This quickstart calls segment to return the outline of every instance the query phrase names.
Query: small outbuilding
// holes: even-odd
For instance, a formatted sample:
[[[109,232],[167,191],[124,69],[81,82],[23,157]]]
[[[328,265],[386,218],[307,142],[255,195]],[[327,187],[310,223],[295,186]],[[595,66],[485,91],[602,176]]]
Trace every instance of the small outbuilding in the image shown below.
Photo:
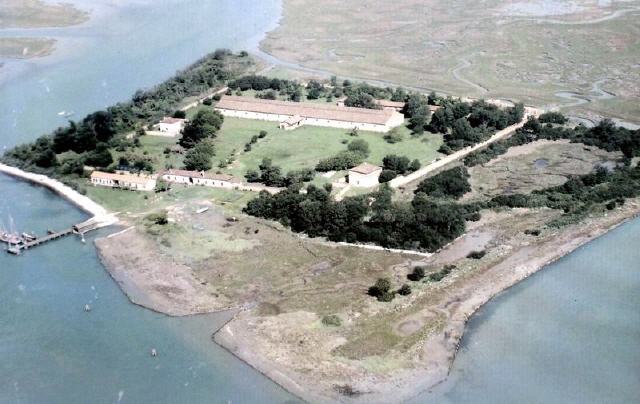
[[[100,186],[114,188],[118,188],[139,191],[154,191],[156,184],[156,180],[155,176],[149,176],[141,174],[134,174],[127,172],[123,172],[111,173],[99,171],[93,171],[90,177],[91,183],[95,186]]]
[[[158,131],[168,136],[173,137],[177,136],[183,128],[185,123],[185,119],[169,117],[165,117],[159,122],[158,127]]]
[[[351,168],[348,172],[348,184],[359,187],[371,187],[375,186],[379,184],[379,178],[382,171],[382,168],[378,166],[370,164],[365,162],[355,167]]]
[[[281,129],[288,130],[292,130],[297,128],[303,125],[305,119],[298,115],[294,115],[279,123],[279,128]]]

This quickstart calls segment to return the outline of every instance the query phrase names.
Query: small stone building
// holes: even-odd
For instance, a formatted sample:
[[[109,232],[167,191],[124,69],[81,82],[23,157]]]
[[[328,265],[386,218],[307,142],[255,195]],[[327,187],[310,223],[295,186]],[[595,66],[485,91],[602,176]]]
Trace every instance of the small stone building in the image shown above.
[[[296,115],[289,118],[284,121],[280,122],[279,127],[281,129],[288,130],[292,130],[297,128],[303,125],[305,119],[299,116],[300,115]]]
[[[230,175],[224,174],[207,173],[203,171],[194,171],[170,169],[161,174],[161,178],[168,182],[191,185],[196,185],[220,188],[233,188],[239,185],[239,183],[234,181],[234,177]]]
[[[127,172],[112,173],[97,171],[93,171],[90,177],[91,183],[95,186],[99,186],[132,190],[139,191],[153,191],[156,185],[156,181],[155,177],[141,174],[134,174]]]
[[[185,123],[185,119],[169,117],[165,117],[159,122],[158,127],[158,131],[170,137],[174,137],[178,135],[183,128]]]
[[[373,187],[379,184],[379,178],[383,168],[367,163],[364,163],[352,168],[348,171],[348,184],[359,187]]]

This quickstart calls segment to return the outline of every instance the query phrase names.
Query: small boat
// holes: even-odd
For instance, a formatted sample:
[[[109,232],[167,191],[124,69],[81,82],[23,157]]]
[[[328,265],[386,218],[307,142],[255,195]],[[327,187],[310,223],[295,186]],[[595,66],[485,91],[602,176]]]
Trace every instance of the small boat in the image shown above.
[[[201,208],[197,210],[196,209],[196,214],[200,214],[205,212],[209,210],[209,207],[204,207],[202,208]]]
[[[17,244],[21,244],[24,240],[22,238],[15,234],[3,232],[1,232],[0,235],[0,242],[17,245]]]
[[[33,241],[37,239],[37,238],[35,235],[27,233],[22,233],[22,239],[27,242]]]
[[[151,355],[152,357],[156,357],[157,356],[157,352],[155,348],[152,348],[151,351]]]
[[[89,304],[85,304],[84,309],[85,312],[90,312],[91,310],[91,306]]]

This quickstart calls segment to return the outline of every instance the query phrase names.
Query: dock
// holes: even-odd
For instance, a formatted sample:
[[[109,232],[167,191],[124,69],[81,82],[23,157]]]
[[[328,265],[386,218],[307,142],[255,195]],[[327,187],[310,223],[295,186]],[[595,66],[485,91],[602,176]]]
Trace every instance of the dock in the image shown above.
[[[7,248],[7,252],[15,255],[19,255],[24,251],[73,234],[77,234],[84,237],[84,234],[99,227],[99,223],[93,218],[75,225],[70,228],[60,231],[54,232],[42,237],[37,237],[33,240],[29,241],[24,241],[18,244],[12,244]]]

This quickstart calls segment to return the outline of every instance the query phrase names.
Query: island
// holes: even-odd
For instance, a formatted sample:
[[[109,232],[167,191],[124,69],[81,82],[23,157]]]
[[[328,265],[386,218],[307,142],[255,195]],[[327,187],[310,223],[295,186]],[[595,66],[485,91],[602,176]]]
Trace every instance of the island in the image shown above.
[[[64,194],[73,199],[82,195],[105,209],[91,208],[106,219],[117,215],[119,230],[95,241],[103,265],[133,303],[174,317],[232,309],[234,317],[211,336],[213,340],[297,396],[312,402],[395,402],[412,397],[446,379],[469,317],[492,297],[587,242],[640,213],[640,132],[620,127],[607,118],[592,127],[570,123],[562,113],[504,100],[472,99],[338,78],[298,80],[264,75],[249,53],[217,50],[154,88],[137,91],[130,100],[91,114],[24,145],[6,151],[1,159],[5,165],[52,178],[74,191]]]

